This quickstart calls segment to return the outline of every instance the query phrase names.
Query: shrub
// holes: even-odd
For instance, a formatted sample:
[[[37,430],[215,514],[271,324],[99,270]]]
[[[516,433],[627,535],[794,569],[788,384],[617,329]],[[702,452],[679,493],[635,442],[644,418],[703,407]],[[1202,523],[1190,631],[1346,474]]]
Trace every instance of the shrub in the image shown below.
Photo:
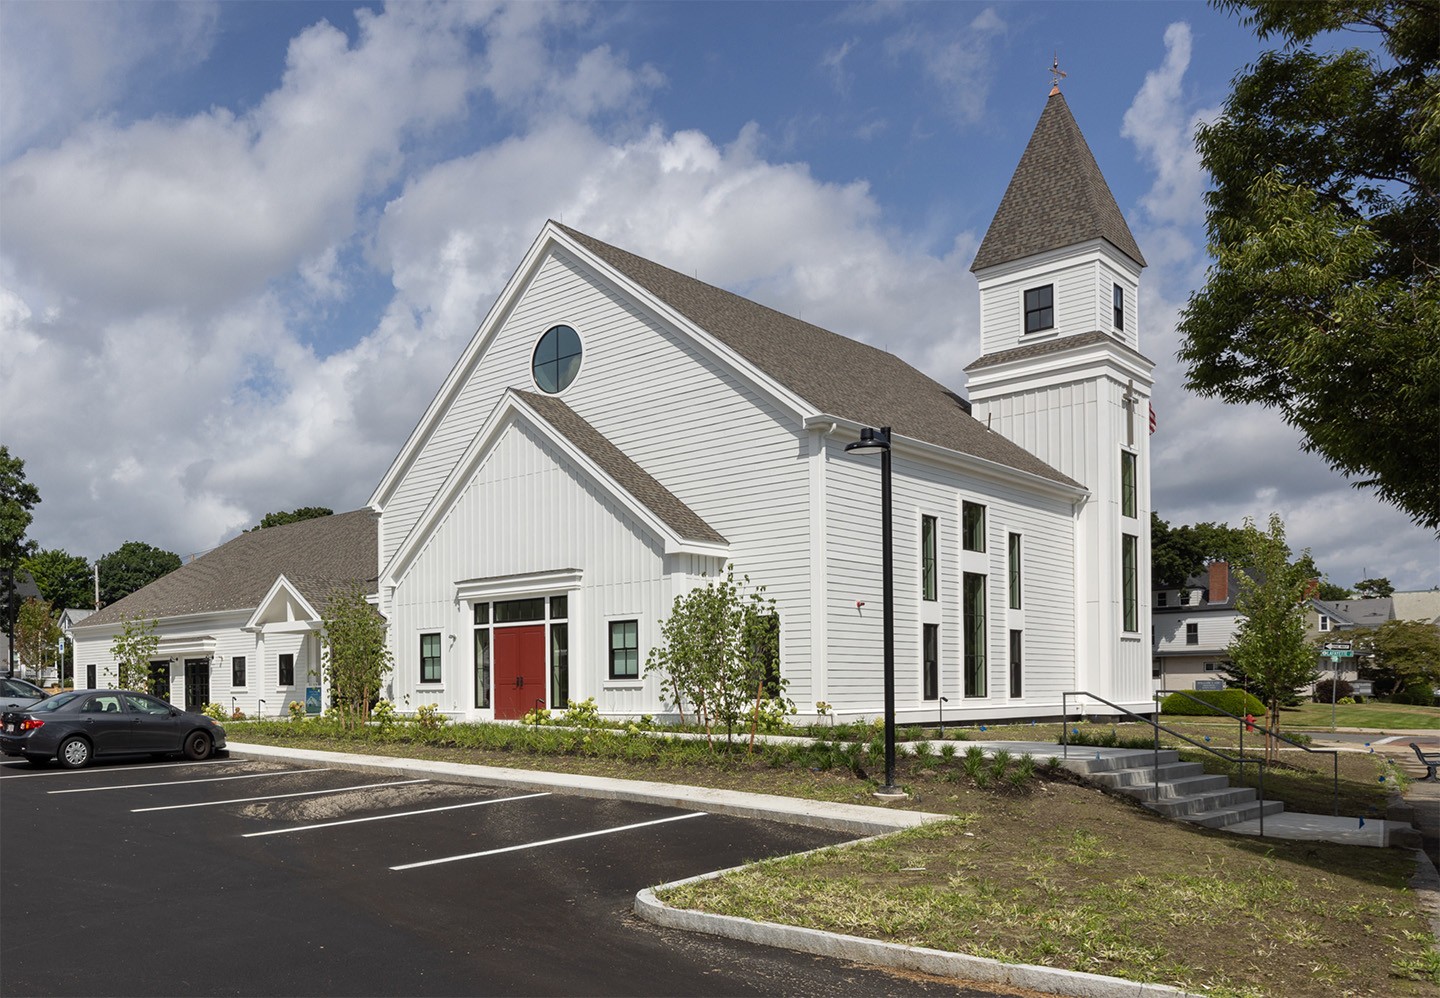
[[[1357,702],[1356,698],[1352,696],[1344,696],[1335,702],[1340,705],[1352,705]]]
[[[1337,702],[1344,702],[1348,699],[1353,703],[1353,687],[1347,680],[1323,679],[1316,683],[1313,698],[1314,702],[1323,703]]]
[[[375,721],[382,732],[388,731],[393,726],[397,719],[397,712],[393,702],[384,699],[377,701],[371,712],[371,718]]]
[[[245,720],[247,716],[244,711],[236,707],[230,712],[229,719],[233,721],[240,721]]]
[[[440,712],[438,703],[418,705],[415,718],[416,725],[423,731],[438,731],[449,722],[449,718]]]
[[[577,703],[572,703],[566,710],[560,723],[573,727],[592,728],[600,726],[601,722],[600,712],[594,698],[590,697],[585,700]]]
[[[1260,700],[1240,689],[1190,691],[1188,695],[1173,693],[1165,697],[1161,704],[1161,712],[1168,715],[1185,716],[1222,716],[1220,710],[1242,717],[1247,714],[1259,717],[1265,716],[1265,707]],[[1211,709],[1211,707],[1221,708],[1219,711]]]
[[[296,721],[303,720],[305,716],[305,706],[303,702],[296,700],[292,700],[287,702],[287,709],[289,716],[292,721]]]
[[[226,720],[227,716],[225,710],[220,704],[214,702],[205,704],[202,713],[206,716],[218,722]]]
[[[538,726],[551,724],[551,711],[547,708],[534,708],[526,713],[522,718],[522,724]]]

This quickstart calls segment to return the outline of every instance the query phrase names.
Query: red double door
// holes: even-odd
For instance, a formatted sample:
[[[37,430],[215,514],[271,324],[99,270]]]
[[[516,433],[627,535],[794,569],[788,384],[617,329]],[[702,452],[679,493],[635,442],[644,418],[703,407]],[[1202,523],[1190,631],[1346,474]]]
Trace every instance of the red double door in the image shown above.
[[[545,672],[546,654],[546,627],[541,624],[534,626],[500,627],[494,628],[494,716],[498,719],[521,719],[529,710],[546,706]]]

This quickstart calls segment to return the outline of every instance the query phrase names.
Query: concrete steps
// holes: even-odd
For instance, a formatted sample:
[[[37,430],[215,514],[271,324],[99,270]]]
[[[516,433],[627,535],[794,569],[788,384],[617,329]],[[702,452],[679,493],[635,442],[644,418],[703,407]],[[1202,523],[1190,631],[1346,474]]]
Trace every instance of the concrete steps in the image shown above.
[[[1090,758],[1073,757],[1065,761],[1065,766],[1110,790],[1137,799],[1147,808],[1167,817],[1213,828],[1221,828],[1284,812],[1284,803],[1277,801],[1259,801],[1255,789],[1231,786],[1227,776],[1206,774],[1201,763],[1181,763],[1177,751],[1108,750]]]

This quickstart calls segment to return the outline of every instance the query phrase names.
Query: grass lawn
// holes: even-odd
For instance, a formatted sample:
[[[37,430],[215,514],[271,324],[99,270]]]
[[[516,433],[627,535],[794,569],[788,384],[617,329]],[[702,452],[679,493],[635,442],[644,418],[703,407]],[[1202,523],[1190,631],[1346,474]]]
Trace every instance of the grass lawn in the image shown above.
[[[1336,727],[1370,728],[1382,731],[1405,730],[1440,730],[1440,708],[1398,704],[1368,702],[1357,704],[1336,704],[1334,710]],[[1331,704],[1305,703],[1293,708],[1282,708],[1281,717],[1282,729],[1293,729],[1325,731],[1331,729]]]
[[[672,904],[1018,961],[1081,970],[1235,996],[1434,995],[1440,980],[1440,961],[1415,896],[1405,886],[1415,867],[1410,852],[1252,839],[1170,822],[1128,801],[1104,795],[1041,763],[1028,776],[1016,760],[998,774],[994,763],[965,758],[964,744],[939,743],[921,757],[901,757],[896,777],[911,795],[902,807],[953,814],[957,820],[847,848],[769,863],[665,897]],[[350,736],[318,724],[263,723],[231,725],[231,739],[710,786],[873,805],[875,758],[861,747],[817,750],[795,745],[728,757],[712,755],[702,743],[632,738],[610,733],[471,724],[420,732],[411,725]],[[1356,756],[1355,781],[1373,780],[1374,757]]]

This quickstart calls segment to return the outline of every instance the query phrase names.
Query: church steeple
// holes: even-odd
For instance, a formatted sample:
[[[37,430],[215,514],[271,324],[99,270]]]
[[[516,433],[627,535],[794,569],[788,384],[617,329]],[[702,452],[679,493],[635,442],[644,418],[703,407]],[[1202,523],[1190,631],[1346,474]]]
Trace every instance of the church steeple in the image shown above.
[[[1101,237],[1141,268],[1147,264],[1061,92],[1054,88],[972,264],[972,272]]]

